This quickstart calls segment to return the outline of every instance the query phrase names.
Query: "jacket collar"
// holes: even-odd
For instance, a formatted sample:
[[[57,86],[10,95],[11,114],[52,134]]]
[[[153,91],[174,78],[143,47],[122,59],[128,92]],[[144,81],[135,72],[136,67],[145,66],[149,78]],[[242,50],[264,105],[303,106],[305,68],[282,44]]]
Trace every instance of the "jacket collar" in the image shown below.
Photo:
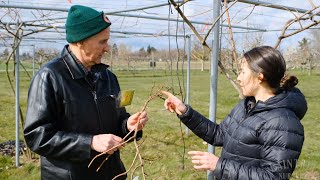
[[[293,88],[293,89],[286,91],[279,91],[279,94],[276,95],[263,102],[261,101],[256,102],[254,97],[246,97],[245,102],[244,100],[244,105],[246,109],[246,111],[250,105],[252,107],[250,113],[254,113],[258,112],[263,111],[280,108],[285,108],[290,110],[294,112],[299,119],[303,118],[307,111],[307,103],[305,98],[301,91],[297,88]]]
[[[69,53],[68,48],[69,45],[66,45],[63,49],[61,53],[61,57],[65,64],[69,72],[73,79],[78,79],[85,78],[86,76],[86,74],[77,63],[75,59],[73,59],[72,55]],[[92,67],[95,71],[95,72],[100,74],[99,77],[100,79],[104,80],[108,79],[108,75],[106,72],[106,71],[109,66],[101,63],[102,64],[97,64]]]

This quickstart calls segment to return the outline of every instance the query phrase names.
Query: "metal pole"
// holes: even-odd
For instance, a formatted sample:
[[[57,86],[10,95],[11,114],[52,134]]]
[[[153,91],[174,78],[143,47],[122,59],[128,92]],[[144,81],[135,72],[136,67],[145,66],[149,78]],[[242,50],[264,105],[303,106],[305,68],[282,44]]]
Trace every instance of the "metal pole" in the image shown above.
[[[19,148],[20,143],[19,138],[19,113],[20,109],[19,94],[19,66],[20,62],[19,55],[19,47],[18,42],[19,34],[18,32],[17,34],[18,37],[16,37],[15,46],[17,46],[16,50],[15,54],[16,53],[15,57],[16,63],[15,75],[16,79],[16,102],[15,100],[16,108],[16,114],[15,112],[16,120],[16,130],[15,137],[16,135],[15,149],[16,167],[18,167],[20,166],[19,161],[19,156],[20,150],[19,152],[20,146]],[[19,21],[17,21],[17,28],[19,25]],[[18,29],[16,30],[18,31]]]
[[[187,40],[188,47],[187,56],[187,77],[186,82],[187,80],[186,85],[186,98],[185,102],[186,104],[190,104],[189,100],[190,98],[190,68],[191,52],[191,36],[189,35],[186,36]],[[189,130],[186,126],[185,134],[187,135],[189,134]]]
[[[154,37],[163,36],[183,37],[185,37],[185,35],[181,34],[182,35],[170,34],[160,34],[148,32],[140,32],[128,31],[124,31],[110,30],[111,33],[115,33],[130,35],[141,35],[139,34],[145,35],[149,35]],[[258,30],[238,31],[234,31],[233,34],[249,33],[256,32],[271,32],[282,31],[282,29],[260,29],[262,30]],[[45,40],[43,39],[48,40],[46,39],[53,40],[64,40],[65,42],[65,38],[42,38],[26,37],[28,38],[24,38],[24,40]],[[65,34],[65,32],[63,32],[55,30],[49,30],[49,29],[44,31],[38,32],[41,33],[43,32],[48,33],[54,33]],[[51,26],[45,25],[37,25],[25,24],[26,26],[39,27],[49,27]],[[300,30],[299,28],[288,28],[287,31],[293,31]],[[65,29],[65,27],[61,26],[56,26],[55,29]],[[29,29],[24,29],[24,32],[30,31],[34,31],[35,30]],[[12,23],[7,22],[3,22],[3,24],[10,25],[12,25]],[[320,29],[319,27],[311,27],[307,29]],[[13,37],[8,37],[1,37],[4,39],[10,39]],[[229,34],[229,32],[221,32],[221,34]],[[200,33],[200,35],[205,35],[204,33]],[[125,36],[119,36],[122,37],[127,37]],[[1,30],[0,28],[0,34],[1,32],[2,28]],[[111,35],[114,36],[113,34]]]
[[[121,13],[105,12],[105,14],[116,16],[132,17],[148,19],[161,20],[179,22],[184,22],[184,20],[180,19],[177,20],[176,18],[164,18],[155,16],[141,15],[125,13]],[[16,5],[0,4],[0,9],[1,7],[6,8],[13,8],[28,9],[43,10],[60,11],[64,12],[68,12],[69,8],[58,8],[52,7],[34,6],[20,5]],[[232,28],[237,28],[251,30],[257,30],[266,31],[266,29],[251,28],[249,27],[240,26],[232,25]],[[191,20],[190,22],[194,24],[200,24],[204,25],[208,23],[204,21],[195,21]],[[221,24],[223,25],[220,26],[228,27],[228,25]]]
[[[259,6],[269,7],[270,8],[279,9],[287,11],[291,11],[295,12],[304,13],[308,11],[304,9],[292,7],[281,5],[274,4],[272,3],[255,0],[238,0],[239,2],[244,3],[251,4]],[[55,11],[68,12],[69,8],[47,7],[49,6],[35,6],[25,5],[7,4],[0,4],[0,9],[1,7],[6,8],[16,8],[27,9],[46,10]],[[168,3],[163,3],[161,4],[160,4],[149,6],[138,8],[124,10],[118,11],[105,12],[106,14],[115,15],[121,15],[125,16],[126,15],[125,12],[129,12],[143,10],[148,9],[155,8],[168,5]],[[320,16],[320,13],[318,13],[317,16]],[[172,21],[176,21],[176,18],[175,20]],[[178,3],[182,1],[177,2]],[[309,13],[312,14],[312,12]]]
[[[10,3],[6,4],[1,4],[0,7],[11,8],[16,8],[31,9],[46,10],[59,11],[64,12],[68,12],[69,8],[61,8],[53,7],[41,6],[23,5],[8,4]],[[108,14],[120,13],[136,11],[144,10],[149,9],[156,8],[158,7],[170,5],[169,3],[161,3],[163,4],[159,4],[148,6],[138,8],[130,9],[123,10],[117,11],[108,12]],[[176,3],[180,3],[184,1],[179,1]]]
[[[141,15],[131,14],[126,14],[116,13],[111,15],[115,16],[132,17],[148,19],[161,20],[169,21],[180,22],[184,22],[184,20],[180,19],[177,20],[176,18],[165,18],[154,16]],[[264,32],[268,30],[264,29],[254,28],[241,26],[235,25],[230,26],[233,28],[237,28],[251,30],[260,30]],[[200,24],[204,25],[208,23],[203,21],[190,20],[190,23],[196,24]],[[225,24],[221,24],[221,26],[226,27],[228,27],[229,26]],[[208,24],[209,26],[212,24]],[[108,14],[107,12],[106,14]]]
[[[210,121],[211,121],[215,123],[216,121],[216,113],[217,93],[217,89],[218,71],[219,51],[219,32],[220,22],[219,20],[215,26],[214,25],[213,32],[213,39],[212,54],[211,58],[210,75],[210,100],[209,117]],[[220,13],[220,7],[221,5],[219,0],[213,0],[213,19],[217,19],[219,17]],[[208,180],[212,180],[214,179],[212,171],[207,171],[207,178]],[[215,153],[215,149],[212,145],[208,145],[208,152],[213,154]]]
[[[141,7],[141,8],[128,9],[119,11],[108,12],[109,14],[120,13],[135,11],[145,10],[148,9],[160,7],[170,5],[169,2],[165,3],[156,5]],[[178,1],[175,3],[180,3],[184,1]]]
[[[33,64],[32,62],[33,70],[33,77],[35,74],[35,45],[33,45]]]
[[[260,1],[254,0],[237,0],[242,3],[252,4],[257,6],[261,6],[277,9],[288,11],[303,13],[307,13],[305,12],[309,11],[304,9],[292,7],[281,5],[274,4],[267,2]],[[318,14],[315,15],[320,16],[319,12]],[[308,13],[311,14],[312,14],[312,12]]]

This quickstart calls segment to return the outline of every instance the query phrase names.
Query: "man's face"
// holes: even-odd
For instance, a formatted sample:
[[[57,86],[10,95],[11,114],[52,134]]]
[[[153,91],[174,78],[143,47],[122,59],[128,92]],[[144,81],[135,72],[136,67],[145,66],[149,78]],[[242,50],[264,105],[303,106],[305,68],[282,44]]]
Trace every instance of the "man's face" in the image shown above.
[[[101,60],[104,53],[109,51],[109,48],[108,41],[110,37],[110,29],[109,27],[99,33],[83,41],[81,47],[81,53],[83,58],[82,58],[84,62],[82,62],[86,67],[90,69],[93,65],[102,63],[101,62]]]

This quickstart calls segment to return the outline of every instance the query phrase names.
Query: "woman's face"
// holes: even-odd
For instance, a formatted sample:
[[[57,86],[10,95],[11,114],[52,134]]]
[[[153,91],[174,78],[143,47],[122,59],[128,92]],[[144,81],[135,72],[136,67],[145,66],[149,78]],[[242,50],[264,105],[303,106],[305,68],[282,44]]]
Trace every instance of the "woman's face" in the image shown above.
[[[237,78],[237,80],[238,80],[244,96],[255,96],[259,88],[259,84],[260,85],[257,73],[255,73],[250,69],[246,60],[244,58],[241,63],[241,67],[240,72]]]

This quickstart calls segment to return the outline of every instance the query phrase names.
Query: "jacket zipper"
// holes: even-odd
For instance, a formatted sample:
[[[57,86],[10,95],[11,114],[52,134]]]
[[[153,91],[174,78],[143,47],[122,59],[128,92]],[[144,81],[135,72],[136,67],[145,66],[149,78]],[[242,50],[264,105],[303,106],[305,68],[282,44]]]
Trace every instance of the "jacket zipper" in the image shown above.
[[[99,133],[101,132],[102,128],[102,122],[100,113],[97,100],[97,94],[96,89],[92,87],[92,86],[87,79],[86,77],[85,79],[86,81],[90,87],[91,92],[93,96],[97,112],[98,112],[98,113],[99,129],[98,127],[99,131]]]
[[[93,93],[95,103],[98,114],[99,124],[99,132],[103,132],[101,131],[103,127],[102,126],[102,122],[99,108],[97,100],[97,94],[95,90],[91,93]]]

